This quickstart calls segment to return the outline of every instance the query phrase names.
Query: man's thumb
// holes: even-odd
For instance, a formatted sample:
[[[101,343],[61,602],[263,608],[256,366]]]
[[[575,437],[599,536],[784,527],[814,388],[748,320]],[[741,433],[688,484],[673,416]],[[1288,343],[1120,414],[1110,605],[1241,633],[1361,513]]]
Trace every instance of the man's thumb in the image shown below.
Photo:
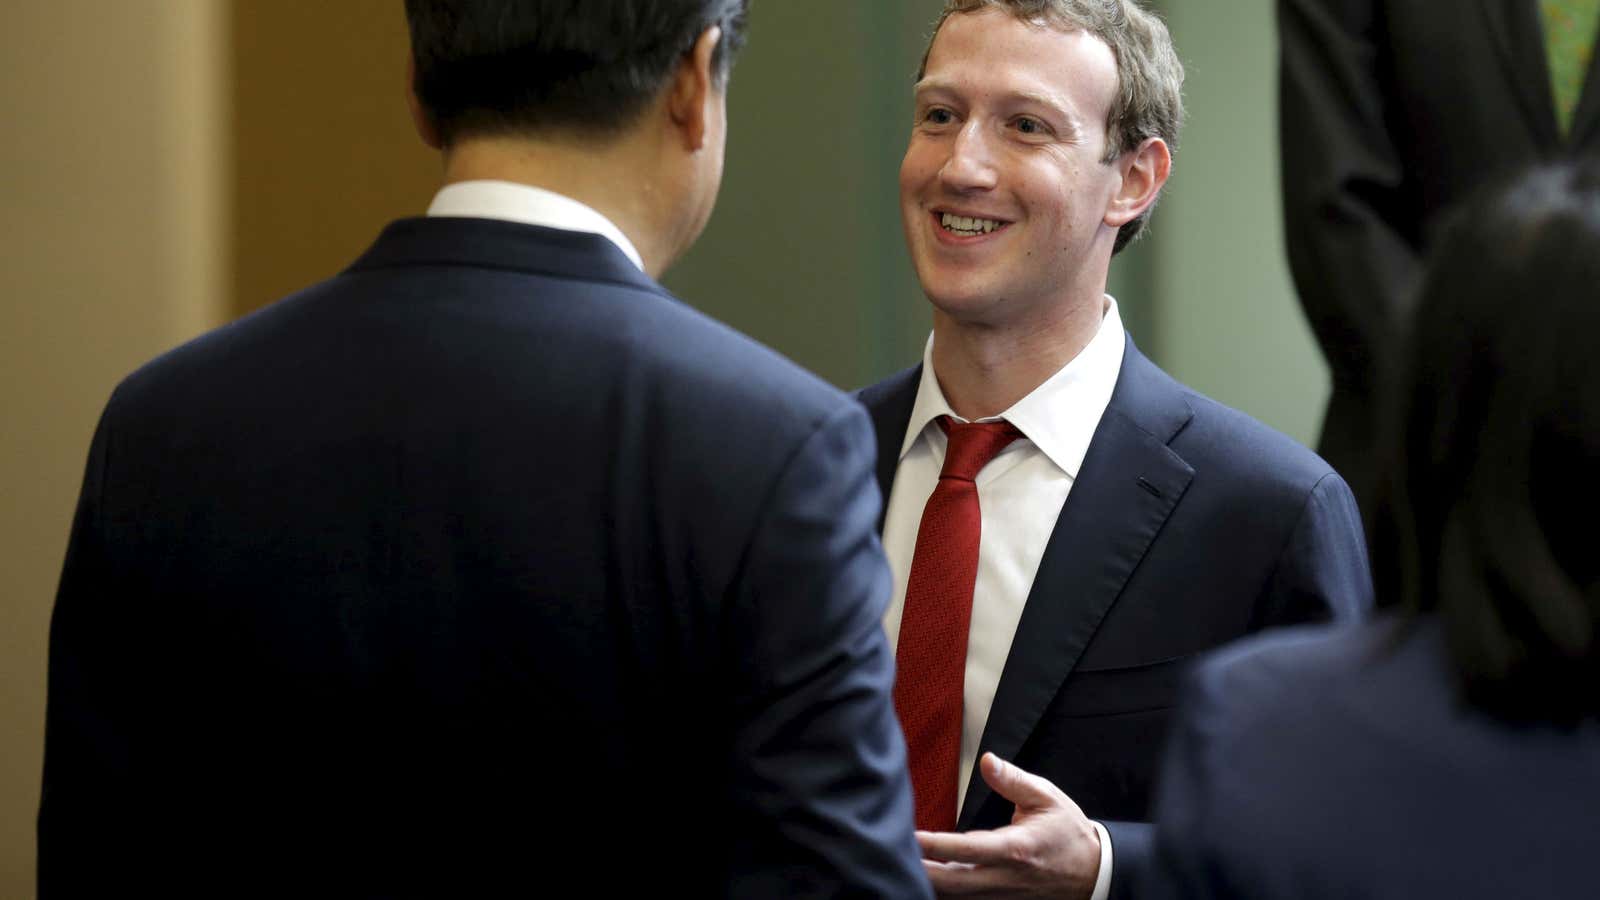
[[[1047,780],[1027,772],[1012,764],[1005,762],[993,753],[985,753],[980,762],[980,768],[984,779],[994,791],[1020,808],[1037,808],[1056,804],[1065,796]]]

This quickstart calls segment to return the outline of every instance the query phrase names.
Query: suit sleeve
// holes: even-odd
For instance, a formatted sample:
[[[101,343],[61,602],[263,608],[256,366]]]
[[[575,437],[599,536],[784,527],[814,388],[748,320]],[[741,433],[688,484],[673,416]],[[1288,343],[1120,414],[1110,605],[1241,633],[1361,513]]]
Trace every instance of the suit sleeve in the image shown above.
[[[873,473],[875,443],[865,413],[853,402],[836,413],[800,447],[773,488],[746,560],[733,632],[744,693],[738,699],[732,803],[739,812],[733,893],[743,896],[926,896],[930,894],[916,845],[904,745],[892,705],[893,660],[880,622],[890,589],[889,573],[875,531],[880,502]]]
[[[1387,124],[1390,112],[1380,68],[1377,0],[1279,0],[1280,70],[1280,144],[1286,245],[1293,278],[1306,314],[1339,388],[1370,397],[1389,367],[1410,308],[1411,293],[1418,276],[1417,227],[1402,196],[1407,173]]]
[[[1374,605],[1373,587],[1361,517],[1351,490],[1341,477],[1331,472],[1323,476],[1310,491],[1297,521],[1280,553],[1274,572],[1257,604],[1252,630],[1307,622],[1354,621],[1367,617]]]
[[[1114,863],[1109,884],[1108,900],[1131,900],[1140,896],[1139,888],[1142,883],[1143,874],[1150,866],[1154,828],[1149,822],[1106,821],[1101,823],[1109,836],[1114,855]]]
[[[137,669],[127,657],[139,642],[132,622],[131,599],[122,594],[108,560],[102,497],[110,430],[104,416],[94,438],[71,533],[50,627],[44,767],[38,825],[38,895],[43,898],[93,892],[94,878],[125,874],[138,832],[130,828],[141,812],[143,800],[133,795],[138,779],[133,753],[140,697],[132,678]]]

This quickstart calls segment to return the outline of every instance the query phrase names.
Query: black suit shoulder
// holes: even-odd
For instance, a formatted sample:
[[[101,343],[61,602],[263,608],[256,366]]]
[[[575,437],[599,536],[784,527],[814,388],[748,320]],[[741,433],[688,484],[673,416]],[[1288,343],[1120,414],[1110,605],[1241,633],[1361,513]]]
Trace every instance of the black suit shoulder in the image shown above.
[[[615,282],[602,279],[562,278],[538,272],[499,274],[441,265],[420,274],[353,270],[309,287],[158,356],[130,374],[115,393],[121,403],[142,407],[235,390],[241,385],[233,378],[276,369],[286,372],[302,362],[345,359],[340,342],[396,335],[383,327],[413,314],[430,318],[440,340],[411,359],[418,365],[428,365],[430,356],[531,344],[534,351],[492,375],[515,380],[521,372],[569,366],[571,375],[635,377],[659,384],[658,398],[679,394],[699,396],[724,415],[763,417],[780,426],[798,421],[815,423],[835,413],[845,402],[845,394],[774,350],[697,311],[652,282]],[[366,316],[362,310],[387,301],[397,306],[386,316]],[[312,326],[342,327],[345,331],[316,341]],[[403,307],[408,299],[417,301],[409,313]],[[286,354],[285,341],[298,350]]]
[[[1361,515],[1349,485],[1317,454],[1287,436],[1245,414],[1191,391],[1186,396],[1196,415],[1171,446],[1195,467],[1193,507],[1183,521],[1196,533],[1228,534],[1240,543],[1233,551],[1241,562],[1267,563],[1266,576],[1253,603],[1249,630],[1304,621],[1353,620],[1365,617],[1373,605],[1371,575]]]
[[[720,497],[722,519],[752,522],[765,492],[812,434],[830,423],[854,432],[866,429],[839,421],[860,418],[859,410],[844,394],[781,355],[684,304],[635,271],[633,281],[445,263],[355,268],[164,354],[133,373],[116,390],[105,415],[112,438],[185,453],[200,443],[229,443],[265,421],[297,432],[308,442],[347,442],[396,428],[398,417],[457,431],[460,442],[526,449],[535,458],[545,452],[529,442],[620,448],[584,462],[589,472],[608,454],[616,470],[634,467],[653,478],[636,486],[645,497],[658,490]]]
[[[1252,499],[1277,498],[1285,502],[1303,502],[1308,492],[1331,476],[1337,478],[1331,466],[1313,451],[1293,439],[1247,414],[1226,405],[1185,387],[1185,398],[1195,416],[1170,445],[1202,474],[1210,473],[1219,479],[1227,481],[1233,490],[1252,493]]]
[[[1385,617],[1357,626],[1289,630],[1256,637],[1220,651],[1196,669],[1186,689],[1162,778],[1153,896],[1349,897],[1417,897],[1586,896],[1593,891],[1587,852],[1600,837],[1591,802],[1600,783],[1594,760],[1600,751],[1600,728],[1592,721],[1572,729],[1499,721],[1459,701],[1440,624],[1426,616],[1408,624]],[[1511,821],[1516,828],[1487,830],[1482,823]]]
[[[1185,488],[1107,622],[1131,615],[1172,619],[1167,598],[1171,583],[1183,583],[1190,598],[1182,614],[1191,620],[1191,629],[1117,630],[1118,634],[1138,636],[1142,649],[1131,638],[1117,657],[1141,657],[1150,651],[1152,632],[1178,641],[1170,647],[1173,656],[1191,647],[1214,646],[1253,630],[1310,620],[1358,618],[1371,608],[1371,583],[1359,512],[1346,483],[1314,452],[1265,424],[1177,382],[1130,346],[1106,417],[1118,417],[1147,434],[1147,453],[1165,453],[1189,474]],[[1127,463],[1093,451],[1098,471],[1090,473],[1087,458],[1084,477],[1116,478]],[[1115,424],[1103,421],[1095,439],[1119,434]]]
[[[1123,369],[1106,415],[1119,417],[1163,445],[1195,473],[1190,490],[1235,504],[1299,510],[1313,490],[1343,486],[1329,465],[1310,449],[1249,415],[1217,401],[1178,381],[1143,355],[1130,341],[1124,354]]]

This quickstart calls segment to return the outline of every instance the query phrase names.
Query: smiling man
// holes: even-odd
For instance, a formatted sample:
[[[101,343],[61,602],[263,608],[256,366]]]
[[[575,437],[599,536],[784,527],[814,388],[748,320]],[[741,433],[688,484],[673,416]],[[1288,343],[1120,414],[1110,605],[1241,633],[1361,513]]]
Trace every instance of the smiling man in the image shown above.
[[[1182,70],[1162,22],[1130,0],[949,0],[916,83],[914,125],[900,174],[903,224],[916,272],[933,309],[933,331],[921,364],[860,392],[879,434],[879,479],[888,500],[883,533],[896,590],[884,623],[897,651],[896,707],[908,740],[921,843],[935,886],[945,893],[1053,891],[1071,896],[1131,895],[1148,851],[1151,784],[1181,673],[1198,653],[1274,623],[1358,616],[1371,605],[1370,580],[1358,514],[1347,485],[1320,459],[1294,441],[1177,383],[1137,351],[1105,289],[1110,259],[1142,230],[1169,175],[1181,114]]]

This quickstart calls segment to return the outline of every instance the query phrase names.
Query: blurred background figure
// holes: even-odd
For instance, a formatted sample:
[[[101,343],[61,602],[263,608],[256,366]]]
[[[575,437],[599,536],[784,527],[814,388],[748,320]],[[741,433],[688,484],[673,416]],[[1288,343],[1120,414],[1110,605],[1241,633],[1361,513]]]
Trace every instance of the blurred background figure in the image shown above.
[[[1158,855],[1163,888],[1185,898],[1594,897],[1592,854],[1600,844],[1600,567],[1592,518],[1600,502],[1600,368],[1593,359],[1600,314],[1600,164],[1592,160],[1538,170],[1468,206],[1441,240],[1421,289],[1380,484],[1373,549],[1380,601],[1393,609],[1372,624],[1349,628],[1296,630],[1235,645],[1204,665],[1194,678],[1169,751],[1158,815]]]
[[[1600,154],[1600,68],[1593,64],[1600,0],[1473,0],[1446,4],[1432,0],[1277,0],[1281,47],[1280,120],[1285,233],[1295,286],[1331,373],[1332,388],[1318,445],[1319,452],[1348,480],[1365,510],[1373,499],[1376,418],[1413,300],[1421,259],[1437,238],[1442,214],[1479,187],[1522,167],[1563,154]]]

